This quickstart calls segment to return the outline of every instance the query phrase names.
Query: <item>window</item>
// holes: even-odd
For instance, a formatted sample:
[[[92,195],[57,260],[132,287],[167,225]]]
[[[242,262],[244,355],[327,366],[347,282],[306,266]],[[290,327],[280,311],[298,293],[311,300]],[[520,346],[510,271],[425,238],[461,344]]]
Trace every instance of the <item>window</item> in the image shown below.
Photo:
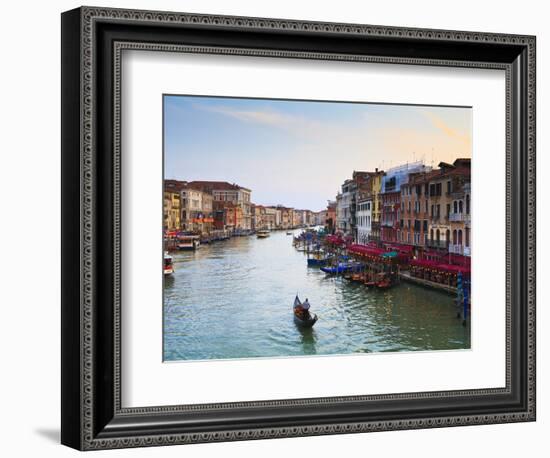
[[[447,204],[446,207],[446,214],[447,218],[449,216],[450,212],[451,205],[449,204]]]
[[[453,209],[454,213],[455,213],[459,212],[457,210],[457,201],[454,201],[453,204]]]
[[[423,222],[423,228],[424,232],[426,232],[427,234],[428,226],[428,222],[429,221],[425,220]]]
[[[450,194],[451,192],[451,181],[447,181],[447,194]]]
[[[470,214],[470,195],[468,195],[470,194],[466,195],[466,214]]]
[[[463,213],[463,202],[461,199],[459,202],[459,213]]]
[[[470,246],[470,228],[466,227],[468,228],[465,228],[465,246],[468,247]]]
[[[436,208],[437,210],[437,218],[441,217],[440,216],[440,204],[437,204]]]

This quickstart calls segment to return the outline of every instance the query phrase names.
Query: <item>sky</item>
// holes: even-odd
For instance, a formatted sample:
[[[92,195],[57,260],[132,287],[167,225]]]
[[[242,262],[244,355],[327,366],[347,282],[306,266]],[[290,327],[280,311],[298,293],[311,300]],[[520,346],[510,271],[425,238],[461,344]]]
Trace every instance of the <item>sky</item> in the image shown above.
[[[316,211],[326,208],[327,200],[334,200],[343,182],[352,176],[354,170],[363,171],[386,170],[391,167],[420,160],[435,167],[441,161],[452,162],[459,157],[471,157],[472,131],[472,109],[463,107],[444,107],[337,102],[305,101],[164,95],[164,171],[166,179],[227,181],[252,189],[252,202],[264,205],[280,204],[291,207]]]

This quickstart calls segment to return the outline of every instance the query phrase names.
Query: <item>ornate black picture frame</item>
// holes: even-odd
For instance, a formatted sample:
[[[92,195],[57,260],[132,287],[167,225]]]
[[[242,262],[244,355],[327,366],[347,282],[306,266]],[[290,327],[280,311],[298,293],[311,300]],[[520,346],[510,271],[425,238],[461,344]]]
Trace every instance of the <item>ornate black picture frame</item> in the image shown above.
[[[528,36],[344,24],[82,7],[62,14],[62,444],[83,450],[407,429],[527,421],[535,419],[535,37]],[[123,49],[137,49],[328,60],[503,69],[506,73],[506,155],[507,159],[506,270],[506,388],[290,400],[129,408],[121,407],[120,298],[120,56]]]

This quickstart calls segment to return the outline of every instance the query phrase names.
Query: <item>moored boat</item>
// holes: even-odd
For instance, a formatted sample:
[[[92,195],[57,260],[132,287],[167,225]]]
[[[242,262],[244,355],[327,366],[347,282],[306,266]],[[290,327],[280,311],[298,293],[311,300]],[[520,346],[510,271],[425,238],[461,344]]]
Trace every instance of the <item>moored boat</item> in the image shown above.
[[[173,262],[173,258],[166,251],[164,254],[163,269],[164,276],[165,275],[170,275],[174,273]]]
[[[177,248],[180,250],[195,250],[200,247],[200,237],[197,235],[182,235],[178,236],[177,243]]]
[[[383,290],[388,289],[392,286],[392,283],[390,277],[385,273],[382,273],[378,274],[378,279],[376,283],[376,287],[379,289]]]
[[[328,274],[338,274],[350,272],[355,272],[359,270],[364,267],[362,263],[339,263],[338,265],[332,266],[321,267],[320,270]]]
[[[256,232],[257,238],[266,238],[270,236],[270,231],[268,230],[260,230]]]
[[[328,259],[326,258],[318,258],[314,257],[312,258],[308,258],[307,261],[307,265],[311,267],[320,267],[325,266],[328,261]]]

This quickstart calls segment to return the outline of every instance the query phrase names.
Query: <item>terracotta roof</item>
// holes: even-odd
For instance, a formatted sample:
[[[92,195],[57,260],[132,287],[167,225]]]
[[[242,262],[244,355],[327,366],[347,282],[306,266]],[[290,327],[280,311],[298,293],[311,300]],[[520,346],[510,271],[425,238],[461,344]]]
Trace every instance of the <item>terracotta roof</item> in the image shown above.
[[[165,179],[164,182],[164,188],[165,190],[174,191],[180,191],[186,187],[188,182],[171,179]]]
[[[210,192],[214,191],[229,190],[245,190],[251,192],[251,190],[242,186],[240,186],[234,183],[232,184],[228,182],[222,181],[192,181],[188,183],[189,187],[193,188],[197,188],[204,191]]]

